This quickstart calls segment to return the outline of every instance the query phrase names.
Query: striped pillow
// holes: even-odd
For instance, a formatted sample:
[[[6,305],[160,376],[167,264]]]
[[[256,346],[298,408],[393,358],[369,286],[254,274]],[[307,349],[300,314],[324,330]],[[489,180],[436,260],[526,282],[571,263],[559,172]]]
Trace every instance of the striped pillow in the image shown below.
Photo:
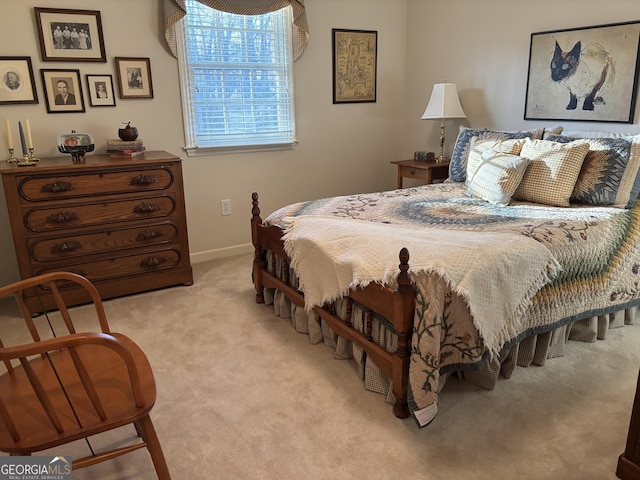
[[[504,205],[508,205],[514,192],[520,184],[529,161],[528,159],[517,155],[489,150],[485,150],[481,156],[481,161],[472,174],[467,175],[468,186],[467,184],[466,194],[473,197],[480,198],[493,203]],[[468,160],[471,161],[471,155]]]
[[[496,153],[504,153],[518,155],[520,152],[525,141],[524,139],[511,139],[507,140],[493,139],[484,139],[475,135],[471,140],[467,162],[466,181],[467,185],[472,177],[473,177],[478,166],[485,161],[482,157],[483,153],[490,149]]]
[[[589,144],[583,141],[579,141],[567,143],[561,143],[544,140],[536,140],[526,139],[521,151],[520,155],[530,160],[522,180],[512,198],[519,200],[562,207],[569,206],[569,201],[580,172],[584,159],[589,149]]]

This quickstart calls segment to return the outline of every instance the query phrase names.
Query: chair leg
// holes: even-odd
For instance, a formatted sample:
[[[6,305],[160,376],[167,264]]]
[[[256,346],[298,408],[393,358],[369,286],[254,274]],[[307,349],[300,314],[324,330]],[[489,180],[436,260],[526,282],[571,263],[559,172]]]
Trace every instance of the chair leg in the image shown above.
[[[137,430],[146,444],[159,480],[171,480],[171,478],[162,449],[153,424],[149,415],[146,415],[136,422],[135,423],[136,430]]]

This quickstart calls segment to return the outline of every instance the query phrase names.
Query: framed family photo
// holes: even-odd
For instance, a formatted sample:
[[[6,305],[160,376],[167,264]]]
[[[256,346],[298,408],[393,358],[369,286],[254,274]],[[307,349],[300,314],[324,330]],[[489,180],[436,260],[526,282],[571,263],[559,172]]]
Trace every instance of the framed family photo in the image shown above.
[[[85,112],[84,100],[80,80],[80,75],[79,70],[51,69],[49,70],[41,69],[41,74],[46,101],[46,105],[48,113],[64,113]]]
[[[42,61],[107,62],[106,57],[100,11],[78,10],[34,7]]]
[[[20,57],[2,56],[0,59],[0,105],[5,104],[37,104],[38,101],[32,65],[30,57]]]
[[[96,107],[115,106],[116,104],[112,76],[110,75],[95,75],[87,74],[86,79],[88,92],[89,102],[92,107]]]
[[[333,63],[333,103],[351,103],[376,102],[377,62],[377,31],[332,29]]]
[[[117,83],[118,83],[119,95],[121,99],[148,98],[153,98],[153,91],[151,71],[149,58],[116,57],[115,60]]]
[[[534,33],[531,37],[524,119],[633,123],[636,101],[639,61],[640,21],[637,21]]]

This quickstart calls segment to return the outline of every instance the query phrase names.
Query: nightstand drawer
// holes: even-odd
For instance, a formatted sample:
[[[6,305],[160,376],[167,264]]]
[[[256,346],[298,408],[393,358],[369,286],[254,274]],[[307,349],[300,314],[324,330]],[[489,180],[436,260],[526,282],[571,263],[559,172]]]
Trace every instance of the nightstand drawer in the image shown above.
[[[449,162],[448,160],[440,162],[430,161],[405,160],[403,161],[392,161],[391,163],[397,165],[397,189],[402,188],[402,179],[407,178],[421,180],[427,185],[436,181],[448,179]]]
[[[426,171],[410,167],[404,166],[398,166],[398,174],[405,178],[417,179],[419,180],[424,179],[426,175]]]

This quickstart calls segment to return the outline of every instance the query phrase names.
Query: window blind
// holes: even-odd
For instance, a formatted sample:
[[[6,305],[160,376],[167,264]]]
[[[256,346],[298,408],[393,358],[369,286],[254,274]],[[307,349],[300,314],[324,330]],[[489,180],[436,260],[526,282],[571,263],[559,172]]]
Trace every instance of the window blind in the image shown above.
[[[186,76],[187,88],[182,90],[190,97],[186,103],[190,125],[190,143],[197,148],[284,144],[292,144],[295,140],[295,129],[291,67],[292,63],[290,41],[291,26],[290,7],[262,15],[235,15],[211,9],[193,0],[187,0],[187,14],[184,25]]]

